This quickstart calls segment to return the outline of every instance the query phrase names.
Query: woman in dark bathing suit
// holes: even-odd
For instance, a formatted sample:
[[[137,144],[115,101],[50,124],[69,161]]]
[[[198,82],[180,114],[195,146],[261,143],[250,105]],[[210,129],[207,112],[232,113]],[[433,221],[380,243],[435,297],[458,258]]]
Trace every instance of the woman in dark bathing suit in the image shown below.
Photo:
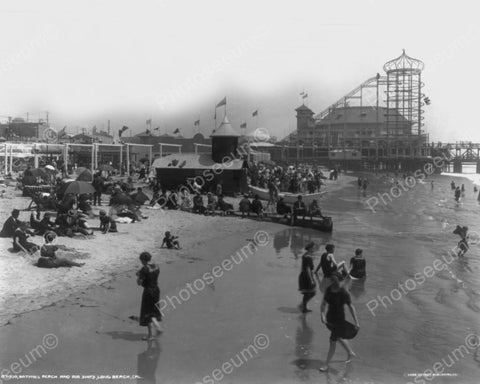
[[[306,251],[302,257],[301,272],[298,279],[299,283],[299,289],[303,296],[302,304],[300,306],[303,313],[311,312],[311,310],[307,309],[307,303],[315,296],[316,292],[316,283],[313,275],[313,271],[314,265],[312,256],[315,248],[315,243],[311,242],[306,245],[305,249]]]
[[[366,276],[366,261],[363,257],[363,250],[361,249],[356,249],[355,252],[355,256],[350,259],[350,269],[349,273],[353,278],[360,279],[364,279]]]
[[[336,349],[336,342],[339,341],[342,346],[346,351],[348,355],[346,362],[350,361],[352,357],[356,356],[348,343],[345,339],[350,324],[345,321],[344,305],[347,305],[355,322],[355,326],[357,333],[359,328],[359,324],[354,307],[351,303],[351,299],[349,294],[340,284],[341,275],[337,272],[331,275],[332,283],[326,290],[321,306],[321,320],[331,332],[330,339],[330,345],[325,365],[319,371],[327,371]],[[325,311],[328,303],[328,312]]]
[[[162,332],[159,322],[162,318],[158,305],[160,297],[160,290],[158,284],[158,277],[160,272],[159,268],[156,264],[150,263],[151,259],[151,254],[147,252],[142,252],[140,255],[140,260],[144,266],[137,272],[137,284],[142,286],[144,288],[142,296],[139,325],[148,327],[148,335],[142,338],[144,340],[150,340],[154,339],[153,334],[154,327],[157,331],[157,335]]]

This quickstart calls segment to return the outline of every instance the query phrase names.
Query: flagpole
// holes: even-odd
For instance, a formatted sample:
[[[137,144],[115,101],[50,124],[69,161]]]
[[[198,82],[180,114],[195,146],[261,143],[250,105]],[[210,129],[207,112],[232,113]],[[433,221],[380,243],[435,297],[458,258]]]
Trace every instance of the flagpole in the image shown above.
[[[217,128],[216,121],[216,113],[217,105],[216,103],[215,108],[214,120],[215,122],[215,132]]]
[[[224,110],[224,119],[226,116],[227,104],[225,101]]]
[[[256,129],[258,129],[258,109],[256,109]]]

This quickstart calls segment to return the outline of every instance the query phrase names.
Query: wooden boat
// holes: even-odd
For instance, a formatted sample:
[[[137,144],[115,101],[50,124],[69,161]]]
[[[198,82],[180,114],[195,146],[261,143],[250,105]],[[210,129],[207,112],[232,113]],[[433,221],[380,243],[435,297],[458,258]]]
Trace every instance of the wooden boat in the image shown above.
[[[308,206],[314,199],[318,199],[328,191],[322,191],[317,193],[309,194],[302,194],[300,193],[294,194],[287,192],[280,192],[278,196],[284,198],[285,203],[290,204],[294,204],[297,200],[300,194],[304,203]],[[268,201],[270,197],[268,189],[258,188],[260,187],[249,186],[249,189],[253,195],[258,195],[260,199]]]
[[[244,217],[246,218],[255,220],[259,220],[267,222],[273,222],[284,225],[301,227],[315,229],[324,232],[333,232],[333,221],[331,217],[324,217],[323,219],[318,217],[313,217],[311,220],[308,216],[304,219],[298,216],[292,224],[290,217],[285,218],[285,215],[271,214],[267,213],[264,217],[260,219],[256,214],[250,213],[250,215]],[[242,217],[240,212],[232,212],[230,213],[238,217]]]

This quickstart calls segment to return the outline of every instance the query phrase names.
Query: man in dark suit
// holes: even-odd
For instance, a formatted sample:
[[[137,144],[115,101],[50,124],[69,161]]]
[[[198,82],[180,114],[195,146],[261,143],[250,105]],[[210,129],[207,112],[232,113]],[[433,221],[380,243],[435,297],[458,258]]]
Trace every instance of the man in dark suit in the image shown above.
[[[19,227],[20,223],[18,219],[19,215],[19,210],[17,209],[13,209],[13,210],[10,217],[6,220],[0,233],[0,237],[8,238],[9,237],[13,237],[15,230]]]

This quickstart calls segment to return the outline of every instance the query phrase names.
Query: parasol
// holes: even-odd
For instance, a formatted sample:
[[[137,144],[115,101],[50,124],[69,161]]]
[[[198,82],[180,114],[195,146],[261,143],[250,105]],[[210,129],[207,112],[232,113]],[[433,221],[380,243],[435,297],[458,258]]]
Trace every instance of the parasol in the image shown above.
[[[65,191],[65,194],[80,194],[78,195],[87,194],[93,194],[95,191],[94,187],[89,183],[84,181],[80,181],[76,180],[76,181],[71,182],[68,186]]]
[[[91,171],[87,169],[86,169],[79,174],[78,175],[76,179],[78,181],[92,182],[93,181],[93,177]]]

